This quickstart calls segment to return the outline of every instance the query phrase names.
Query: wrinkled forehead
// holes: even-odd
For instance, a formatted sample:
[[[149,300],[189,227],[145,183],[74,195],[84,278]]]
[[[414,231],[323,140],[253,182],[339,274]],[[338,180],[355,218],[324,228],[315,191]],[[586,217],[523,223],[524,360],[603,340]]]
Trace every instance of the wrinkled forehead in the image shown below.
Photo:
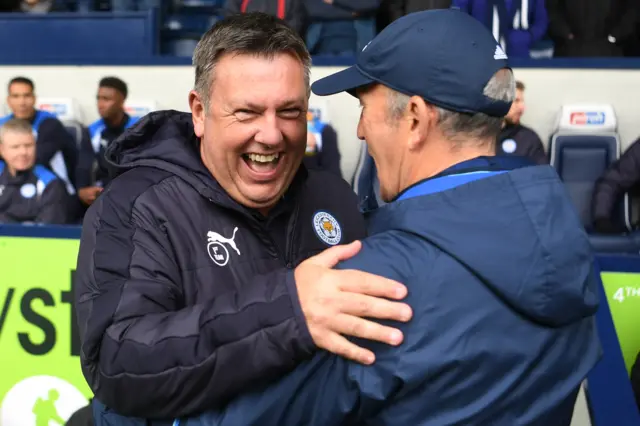
[[[11,147],[28,144],[35,144],[35,138],[33,133],[28,133],[20,131],[6,130],[2,130],[0,133],[0,140],[4,146]]]
[[[265,108],[276,107],[296,102],[305,103],[308,97],[306,83],[304,65],[296,56],[285,53],[269,56],[264,56],[241,54],[223,56],[213,70],[211,90],[213,99],[235,105],[246,104],[260,105]]]

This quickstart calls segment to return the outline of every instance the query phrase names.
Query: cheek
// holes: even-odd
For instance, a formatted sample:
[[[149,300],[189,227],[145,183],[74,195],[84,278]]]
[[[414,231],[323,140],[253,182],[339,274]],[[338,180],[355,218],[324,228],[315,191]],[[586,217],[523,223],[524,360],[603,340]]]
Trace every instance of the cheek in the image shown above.
[[[302,147],[306,146],[307,138],[307,122],[300,120],[281,120],[280,129],[286,140],[291,146],[296,147]]]

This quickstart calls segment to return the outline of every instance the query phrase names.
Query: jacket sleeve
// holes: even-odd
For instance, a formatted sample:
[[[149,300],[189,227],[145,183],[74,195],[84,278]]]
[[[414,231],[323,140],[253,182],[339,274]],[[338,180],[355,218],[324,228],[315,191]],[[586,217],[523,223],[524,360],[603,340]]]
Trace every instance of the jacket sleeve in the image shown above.
[[[224,3],[223,15],[226,17],[231,15],[240,13],[241,11],[241,0],[225,0]]]
[[[564,15],[564,0],[546,0],[545,4],[548,15],[549,24],[548,25],[548,33],[553,39],[560,40],[567,40],[572,31]]]
[[[471,0],[452,0],[452,8],[457,8],[465,12],[470,14],[471,12]]]
[[[75,174],[77,165],[78,155],[76,144],[73,138],[58,119],[52,118],[46,118],[39,127],[38,133],[36,155],[36,162],[46,167],[51,168],[50,163],[54,155],[59,151],[63,153],[65,164],[70,182],[75,185]]]
[[[388,3],[388,8],[389,22],[393,22],[403,16],[404,16],[406,7],[406,0],[390,0]]]
[[[89,187],[93,184],[92,172],[95,159],[95,153],[93,148],[88,130],[84,130],[80,146],[77,169],[76,170],[76,185],[78,189]]]
[[[532,42],[537,42],[543,38],[547,31],[549,21],[547,11],[545,5],[545,0],[536,0],[535,4],[534,19],[533,25],[531,26],[530,31],[532,38]]]
[[[69,209],[69,203],[70,199],[63,181],[59,179],[55,179],[45,188],[40,201],[40,210],[35,220],[36,223],[47,224],[64,224],[68,223]]]
[[[97,399],[119,415],[148,418],[164,419],[200,413],[228,400],[251,384],[273,379],[289,370],[312,353],[315,347],[307,329],[298,300],[292,271],[285,269],[254,277],[252,281],[235,285],[243,291],[226,293],[205,303],[185,305],[182,281],[189,279],[189,272],[180,270],[173,254],[173,247],[159,224],[146,213],[124,206],[108,191],[100,196],[85,218],[76,274],[76,300],[81,343],[81,357],[84,374]]]
[[[329,125],[326,125],[322,132],[322,152],[321,154],[322,168],[335,174],[338,176],[342,177],[342,174],[340,165],[341,155],[339,149],[336,131]]]
[[[360,14],[364,14],[376,12],[379,6],[380,2],[379,0],[334,0],[334,5],[341,8],[346,9]]]
[[[597,181],[594,190],[592,209],[592,214],[594,221],[598,219],[610,219],[616,202],[618,201],[619,197],[630,189],[636,184],[640,182],[640,139],[637,139],[627,150]]]
[[[622,13],[618,21],[611,30],[611,35],[619,41],[624,41],[633,35],[638,21],[638,15],[640,7],[638,4],[637,0],[627,0],[622,2],[623,8]]]

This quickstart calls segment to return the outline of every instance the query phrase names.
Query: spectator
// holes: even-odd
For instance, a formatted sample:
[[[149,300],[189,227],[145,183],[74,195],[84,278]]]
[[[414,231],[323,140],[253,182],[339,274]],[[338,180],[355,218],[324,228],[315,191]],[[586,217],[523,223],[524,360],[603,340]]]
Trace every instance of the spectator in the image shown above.
[[[535,131],[521,124],[521,118],[526,108],[524,98],[525,85],[521,82],[517,80],[516,85],[516,95],[509,112],[505,118],[502,130],[498,138],[498,142],[496,145],[496,155],[513,155],[526,157],[538,164],[548,164],[548,159],[541,140]]]
[[[630,146],[616,162],[612,164],[609,168],[597,181],[594,188],[592,203],[592,207],[593,227],[596,232],[605,233],[621,233],[625,231],[625,226],[618,221],[614,220],[613,216],[616,203],[620,201],[622,196],[627,192],[638,188],[638,184],[640,184],[640,138]]]
[[[548,21],[544,0],[501,0],[497,1],[485,0],[453,0],[452,5],[470,14],[483,23],[491,30],[494,36],[509,57],[530,57],[530,49],[533,44],[541,40],[546,33]],[[495,55],[500,56],[498,50]]]
[[[303,34],[304,14],[303,0],[225,0],[224,6],[225,16],[236,13],[259,12],[266,13],[284,20],[288,25],[300,34]]]
[[[306,43],[311,54],[351,56],[363,49],[366,45],[376,34],[376,12],[380,3],[380,0],[304,0],[309,22],[306,37]]]
[[[104,157],[105,149],[128,128],[134,124],[138,118],[129,116],[125,111],[124,105],[128,92],[127,84],[117,77],[105,77],[99,83],[97,98],[97,107],[100,118],[89,126],[89,138],[83,138],[81,145],[76,176],[79,198],[85,206],[91,205],[96,198],[110,180],[107,162]]]
[[[19,118],[29,120],[37,140],[36,147],[36,163],[45,166],[65,182],[67,192],[71,195],[75,194],[75,169],[77,165],[78,150],[73,138],[60,121],[53,114],[35,109],[35,101],[34,84],[30,79],[23,77],[15,77],[8,83],[8,92],[7,103],[12,113],[0,119],[0,125],[12,118]]]
[[[340,154],[336,130],[328,123],[321,121],[319,117],[311,111],[307,115],[308,126],[307,127],[307,148],[303,162],[307,168],[328,171],[342,177],[340,165]]]
[[[64,183],[54,174],[41,165],[36,165],[36,141],[32,132],[31,123],[25,120],[15,118],[6,121],[0,129],[0,156],[5,161],[0,161],[0,222],[9,223],[67,224],[68,210],[68,197]]]
[[[549,14],[549,34],[555,43],[554,56],[559,57],[603,57],[622,56],[623,52],[621,46],[625,41],[634,36],[638,6],[638,0],[546,0],[546,4]]]
[[[514,79],[506,60],[494,60],[496,41],[479,22],[456,10],[438,10],[409,14],[388,27],[364,50],[356,66],[313,83],[313,93],[322,96],[344,91],[356,94],[363,106],[357,133],[366,142],[378,166],[382,197],[389,203],[371,215],[362,251],[355,257],[340,264],[337,268],[369,271],[406,283],[410,290],[408,298],[416,314],[411,322],[401,325],[407,339],[398,347],[371,344],[378,361],[365,367],[322,351],[270,386],[252,386],[229,404],[195,418],[179,420],[178,426],[289,426],[382,425],[421,426],[464,425],[483,426],[570,425],[580,385],[602,355],[594,317],[598,307],[598,283],[589,242],[561,180],[551,166],[533,166],[519,158],[493,157],[495,140],[514,95]]]
[[[391,22],[407,14],[423,10],[440,9],[450,8],[452,0],[391,0],[385,5],[388,7],[389,19]]]

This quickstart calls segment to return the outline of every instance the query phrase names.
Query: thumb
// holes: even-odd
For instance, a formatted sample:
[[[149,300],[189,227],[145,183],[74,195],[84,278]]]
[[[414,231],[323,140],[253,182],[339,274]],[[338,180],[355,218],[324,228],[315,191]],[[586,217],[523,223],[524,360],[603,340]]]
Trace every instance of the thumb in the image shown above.
[[[325,250],[317,255],[309,259],[310,262],[316,265],[332,268],[341,261],[348,259],[356,255],[360,250],[363,244],[357,240],[347,245],[338,245]]]

